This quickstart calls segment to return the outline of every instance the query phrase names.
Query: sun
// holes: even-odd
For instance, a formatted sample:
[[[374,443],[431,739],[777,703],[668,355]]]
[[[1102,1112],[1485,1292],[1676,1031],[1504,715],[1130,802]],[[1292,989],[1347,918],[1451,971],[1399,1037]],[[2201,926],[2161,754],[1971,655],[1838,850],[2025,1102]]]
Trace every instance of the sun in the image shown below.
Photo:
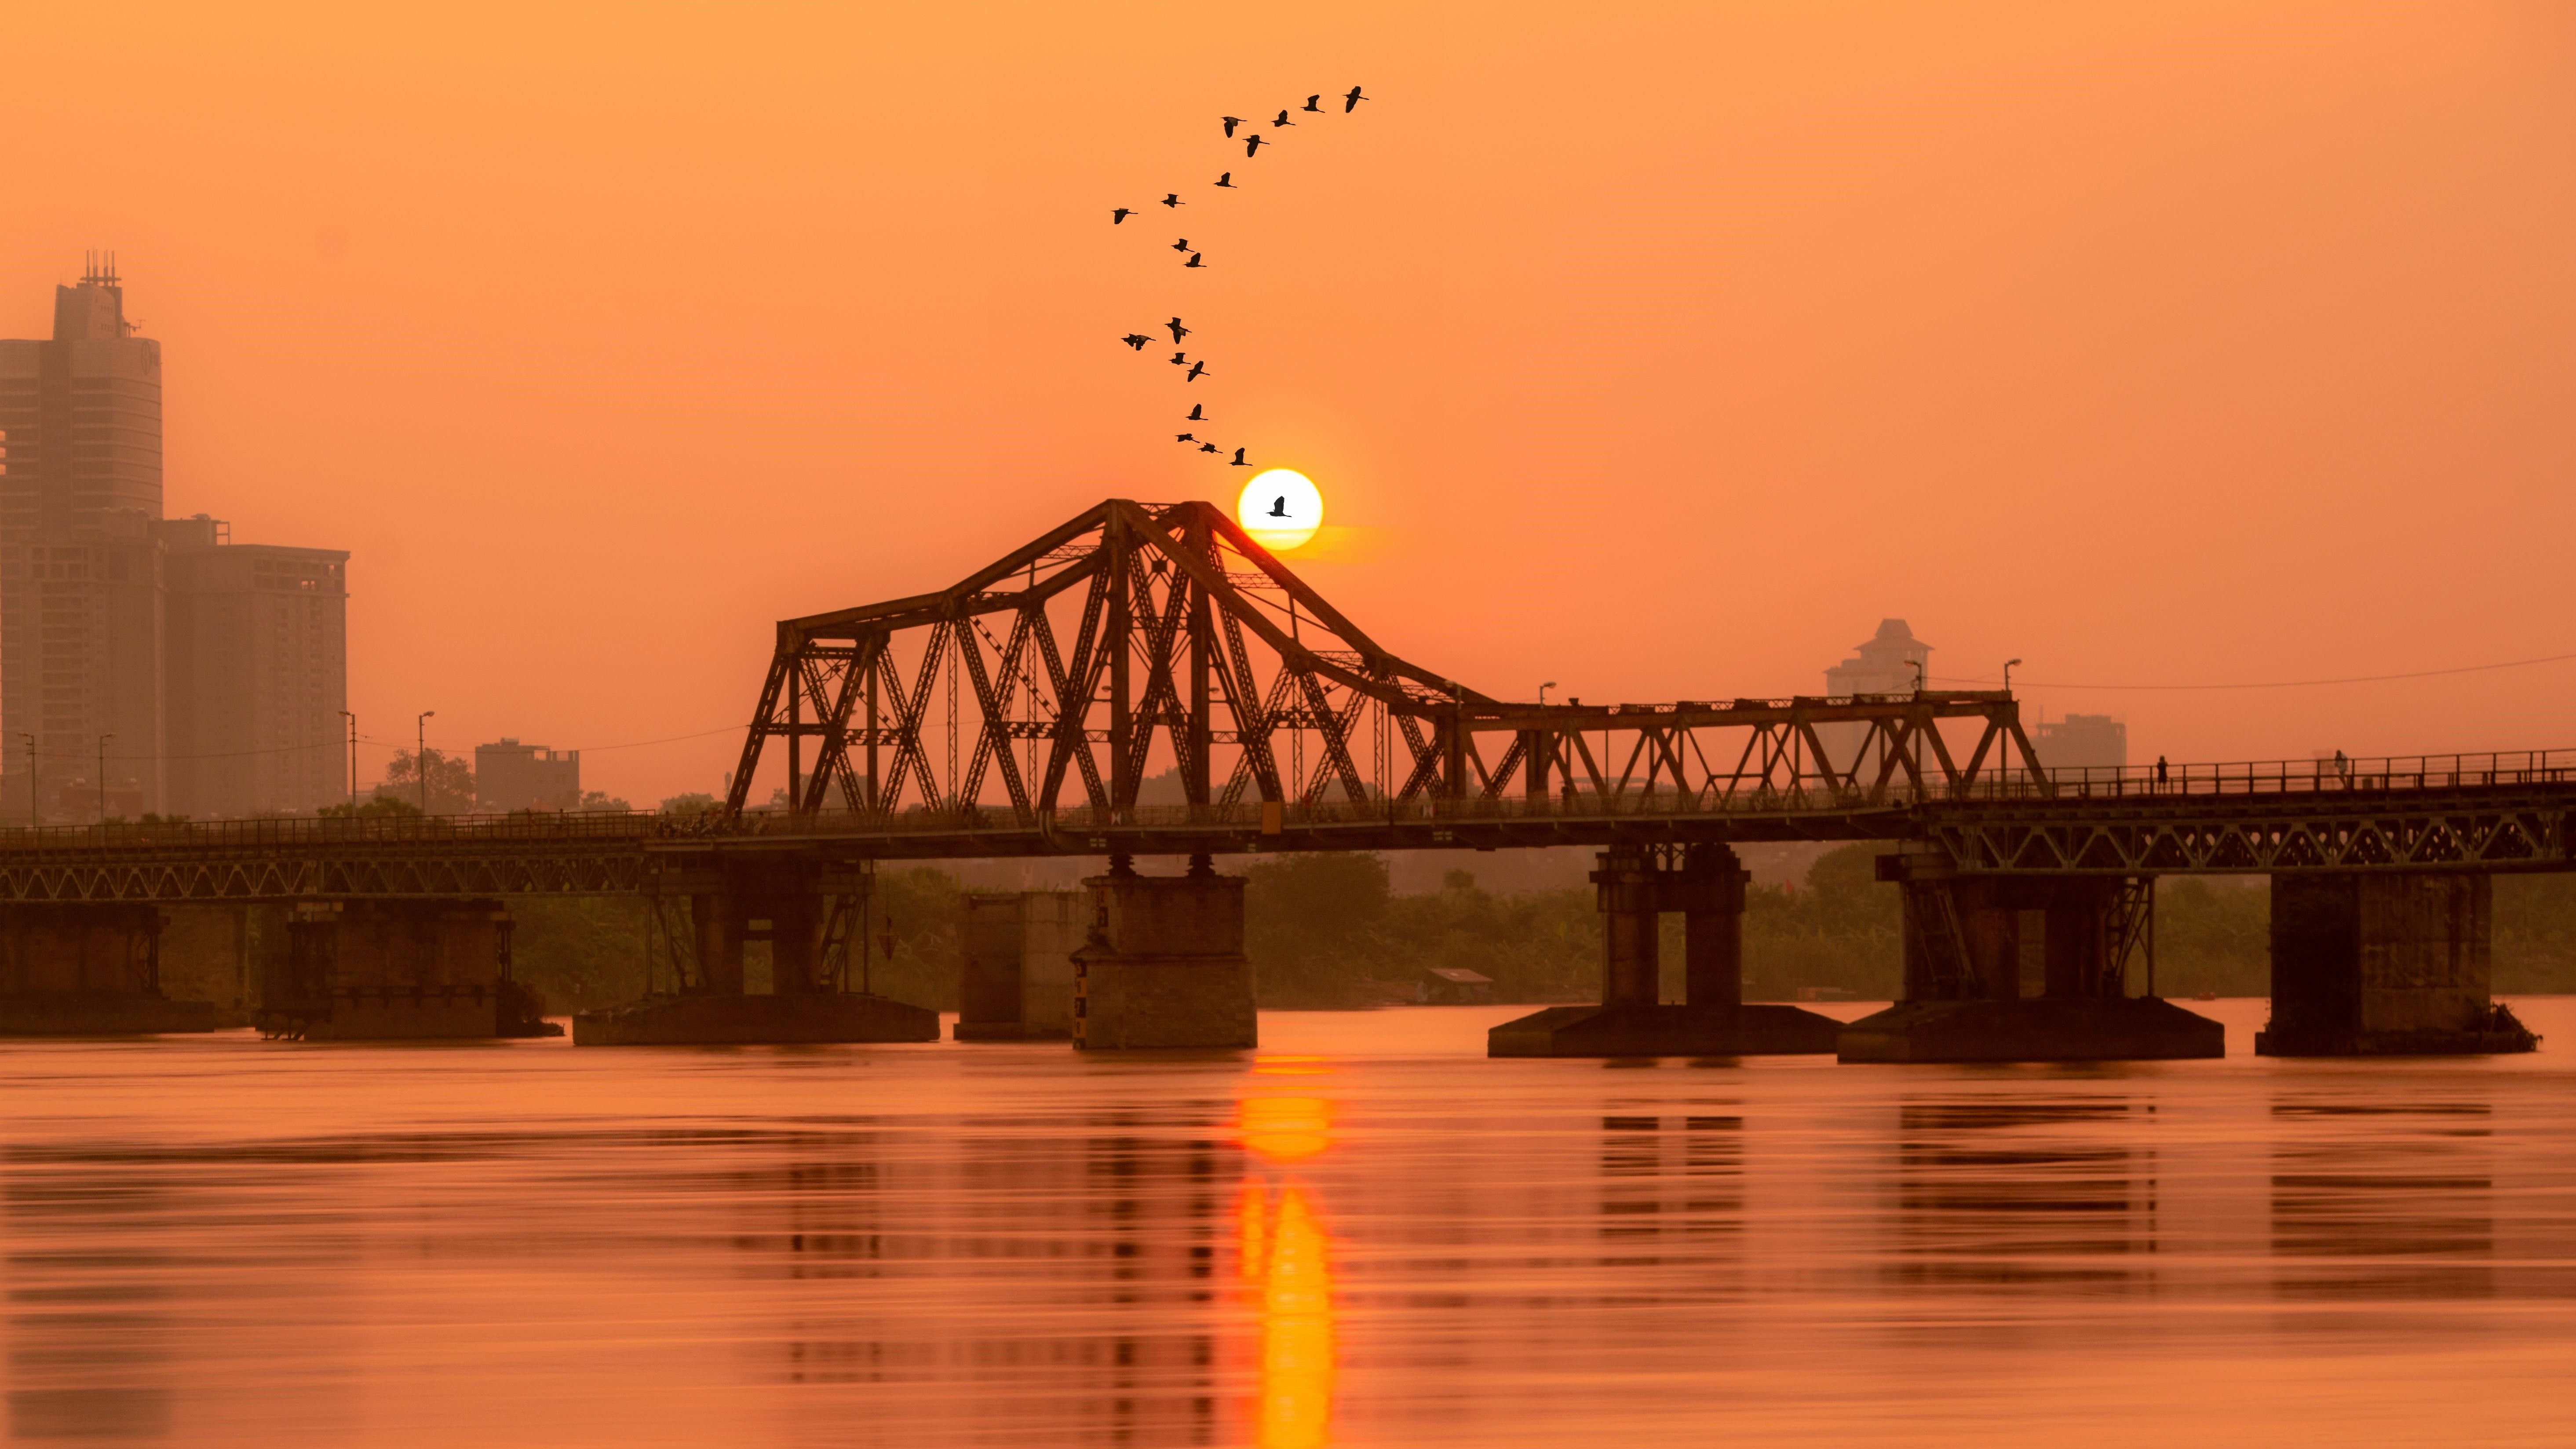
[[[1253,539],[1274,552],[1288,552],[1310,541],[1321,526],[1323,511],[1321,495],[1315,484],[1303,474],[1287,468],[1274,468],[1256,475],[1245,486],[1237,502],[1237,520]]]

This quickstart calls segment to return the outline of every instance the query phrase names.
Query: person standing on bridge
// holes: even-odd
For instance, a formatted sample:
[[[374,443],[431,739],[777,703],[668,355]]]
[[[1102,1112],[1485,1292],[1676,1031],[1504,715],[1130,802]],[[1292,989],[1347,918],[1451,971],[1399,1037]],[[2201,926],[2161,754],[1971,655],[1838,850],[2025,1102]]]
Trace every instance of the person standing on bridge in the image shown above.
[[[2165,756],[2160,755],[2155,767],[2157,788],[2160,792],[2165,789],[2169,781],[2167,760]]]

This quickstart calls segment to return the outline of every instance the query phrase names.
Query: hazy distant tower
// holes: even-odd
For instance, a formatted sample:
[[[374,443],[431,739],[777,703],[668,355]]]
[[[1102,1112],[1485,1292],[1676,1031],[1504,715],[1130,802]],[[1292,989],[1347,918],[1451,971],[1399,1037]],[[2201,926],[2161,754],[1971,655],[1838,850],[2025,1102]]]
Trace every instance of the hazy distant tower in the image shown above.
[[[23,812],[29,759],[20,731],[38,736],[39,781],[49,799],[76,781],[95,811],[100,740],[106,740],[111,810],[160,809],[163,795],[163,618],[156,525],[163,499],[161,364],[159,343],[134,335],[111,254],[93,254],[78,285],[57,287],[50,340],[0,340],[0,548],[0,773]]]

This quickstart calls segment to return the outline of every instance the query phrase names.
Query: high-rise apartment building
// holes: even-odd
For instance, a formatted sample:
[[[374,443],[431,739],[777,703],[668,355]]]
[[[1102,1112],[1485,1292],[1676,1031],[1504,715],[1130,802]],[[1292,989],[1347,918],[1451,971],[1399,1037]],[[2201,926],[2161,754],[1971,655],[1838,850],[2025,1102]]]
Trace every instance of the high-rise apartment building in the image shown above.
[[[346,704],[346,552],[230,543],[224,523],[202,515],[158,524],[165,551],[169,763],[166,778],[172,810],[196,817],[241,816],[281,810],[303,812],[348,798],[343,710]]]
[[[37,811],[56,821],[155,811],[207,815],[306,809],[347,794],[338,745],[345,697],[345,558],[339,552],[230,546],[210,519],[163,522],[161,347],[133,332],[112,256],[96,255],[77,285],[57,287],[49,340],[0,340],[0,808],[26,820],[32,787]],[[271,757],[310,755],[314,766],[273,764]],[[306,774],[336,785],[319,793]]]

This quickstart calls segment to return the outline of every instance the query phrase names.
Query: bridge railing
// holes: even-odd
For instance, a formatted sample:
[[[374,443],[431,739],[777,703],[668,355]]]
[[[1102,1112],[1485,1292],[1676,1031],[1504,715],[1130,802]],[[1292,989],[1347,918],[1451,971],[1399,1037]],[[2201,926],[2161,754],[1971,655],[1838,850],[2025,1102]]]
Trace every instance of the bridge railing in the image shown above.
[[[2074,768],[2051,770],[2046,788],[2026,775],[1999,776],[1944,794],[1944,798],[1974,800],[2069,799],[2383,792],[2565,783],[2576,779],[2576,749],[2374,757],[2323,756],[2306,759]]]

